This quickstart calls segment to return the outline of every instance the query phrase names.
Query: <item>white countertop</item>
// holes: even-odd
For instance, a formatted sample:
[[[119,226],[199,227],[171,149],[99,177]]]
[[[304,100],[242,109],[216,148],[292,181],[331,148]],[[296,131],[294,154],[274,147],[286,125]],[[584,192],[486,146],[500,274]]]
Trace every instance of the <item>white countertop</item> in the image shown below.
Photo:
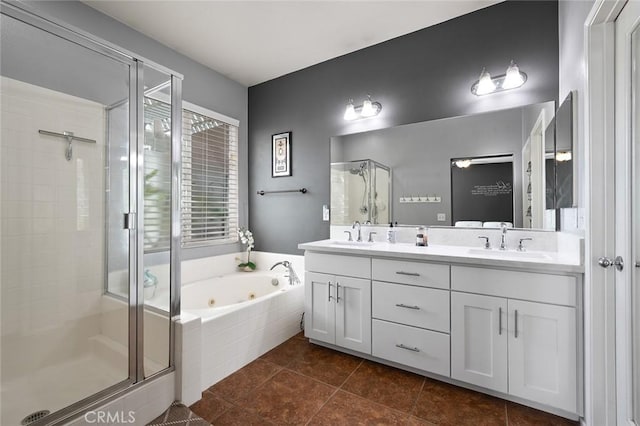
[[[477,265],[517,269],[536,270],[540,272],[584,273],[584,267],[578,254],[572,253],[567,254],[555,252],[533,252],[501,251],[494,249],[486,251],[480,247],[441,245],[431,245],[427,247],[422,247],[406,243],[397,243],[393,244],[385,242],[363,243],[329,240],[314,241],[297,245],[299,249],[322,252],[405,259],[406,260],[419,260],[443,262],[455,264]]]

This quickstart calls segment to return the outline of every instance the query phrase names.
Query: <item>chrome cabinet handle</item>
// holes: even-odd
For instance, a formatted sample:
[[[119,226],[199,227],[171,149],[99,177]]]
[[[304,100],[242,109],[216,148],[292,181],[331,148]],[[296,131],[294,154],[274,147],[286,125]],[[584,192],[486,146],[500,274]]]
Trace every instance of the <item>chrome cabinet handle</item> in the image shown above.
[[[414,276],[420,276],[420,274],[419,273],[411,272],[398,271],[395,273],[399,275]]]
[[[515,310],[515,337],[517,340],[518,336],[518,310]]]
[[[402,344],[396,344],[395,346],[402,349],[408,350],[414,352],[420,352],[420,350],[416,347],[409,347]]]
[[[503,334],[502,333],[502,309],[503,308],[499,307],[499,335]]]
[[[331,282],[328,282],[328,302],[330,302],[332,298],[331,293],[331,289],[332,285]]]
[[[400,304],[395,304],[396,307],[398,307],[410,309],[415,310],[419,310],[420,308],[419,306],[402,304],[403,303],[398,303]]]
[[[337,281],[336,286],[336,293],[337,299],[336,297],[336,302],[339,303],[341,298],[340,297],[339,293],[340,287],[340,285]]]

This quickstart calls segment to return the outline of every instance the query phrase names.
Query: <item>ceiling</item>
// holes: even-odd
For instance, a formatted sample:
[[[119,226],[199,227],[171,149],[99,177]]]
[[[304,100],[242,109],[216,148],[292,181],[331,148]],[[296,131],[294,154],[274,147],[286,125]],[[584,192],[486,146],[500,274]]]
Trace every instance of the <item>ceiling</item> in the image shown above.
[[[190,1],[184,0],[162,1],[102,1],[90,0],[87,4],[146,35],[244,85],[251,86],[366,47],[466,14],[503,0],[488,0],[358,1],[354,0],[328,1],[301,0],[279,1],[262,0],[258,1]]]

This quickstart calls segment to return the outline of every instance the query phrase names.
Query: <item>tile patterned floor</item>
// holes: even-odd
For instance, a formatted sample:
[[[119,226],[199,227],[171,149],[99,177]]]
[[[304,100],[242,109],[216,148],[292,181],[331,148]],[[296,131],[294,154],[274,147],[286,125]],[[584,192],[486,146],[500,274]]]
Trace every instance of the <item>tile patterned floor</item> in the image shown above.
[[[215,425],[358,425],[390,425],[559,426],[577,425],[577,423],[517,404],[365,360],[311,344],[303,335],[299,334],[205,391],[201,400],[190,407],[192,411],[203,419]]]

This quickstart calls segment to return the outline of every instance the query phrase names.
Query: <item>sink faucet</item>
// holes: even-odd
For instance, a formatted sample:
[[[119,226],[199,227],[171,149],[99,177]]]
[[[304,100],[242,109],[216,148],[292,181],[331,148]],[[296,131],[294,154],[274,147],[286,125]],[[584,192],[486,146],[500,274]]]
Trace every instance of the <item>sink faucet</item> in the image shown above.
[[[292,285],[300,284],[300,280],[298,276],[292,266],[291,262],[285,260],[285,261],[278,262],[271,267],[270,270],[272,270],[277,266],[281,265],[287,268],[287,273],[286,278],[287,277],[289,281],[289,285],[294,286]]]
[[[361,225],[359,221],[355,221],[352,226],[352,229],[357,229],[357,242],[362,242],[361,229]]]
[[[506,242],[507,229],[507,225],[504,221],[500,224],[501,232],[501,241],[499,249],[501,250],[505,250],[507,249]]]

